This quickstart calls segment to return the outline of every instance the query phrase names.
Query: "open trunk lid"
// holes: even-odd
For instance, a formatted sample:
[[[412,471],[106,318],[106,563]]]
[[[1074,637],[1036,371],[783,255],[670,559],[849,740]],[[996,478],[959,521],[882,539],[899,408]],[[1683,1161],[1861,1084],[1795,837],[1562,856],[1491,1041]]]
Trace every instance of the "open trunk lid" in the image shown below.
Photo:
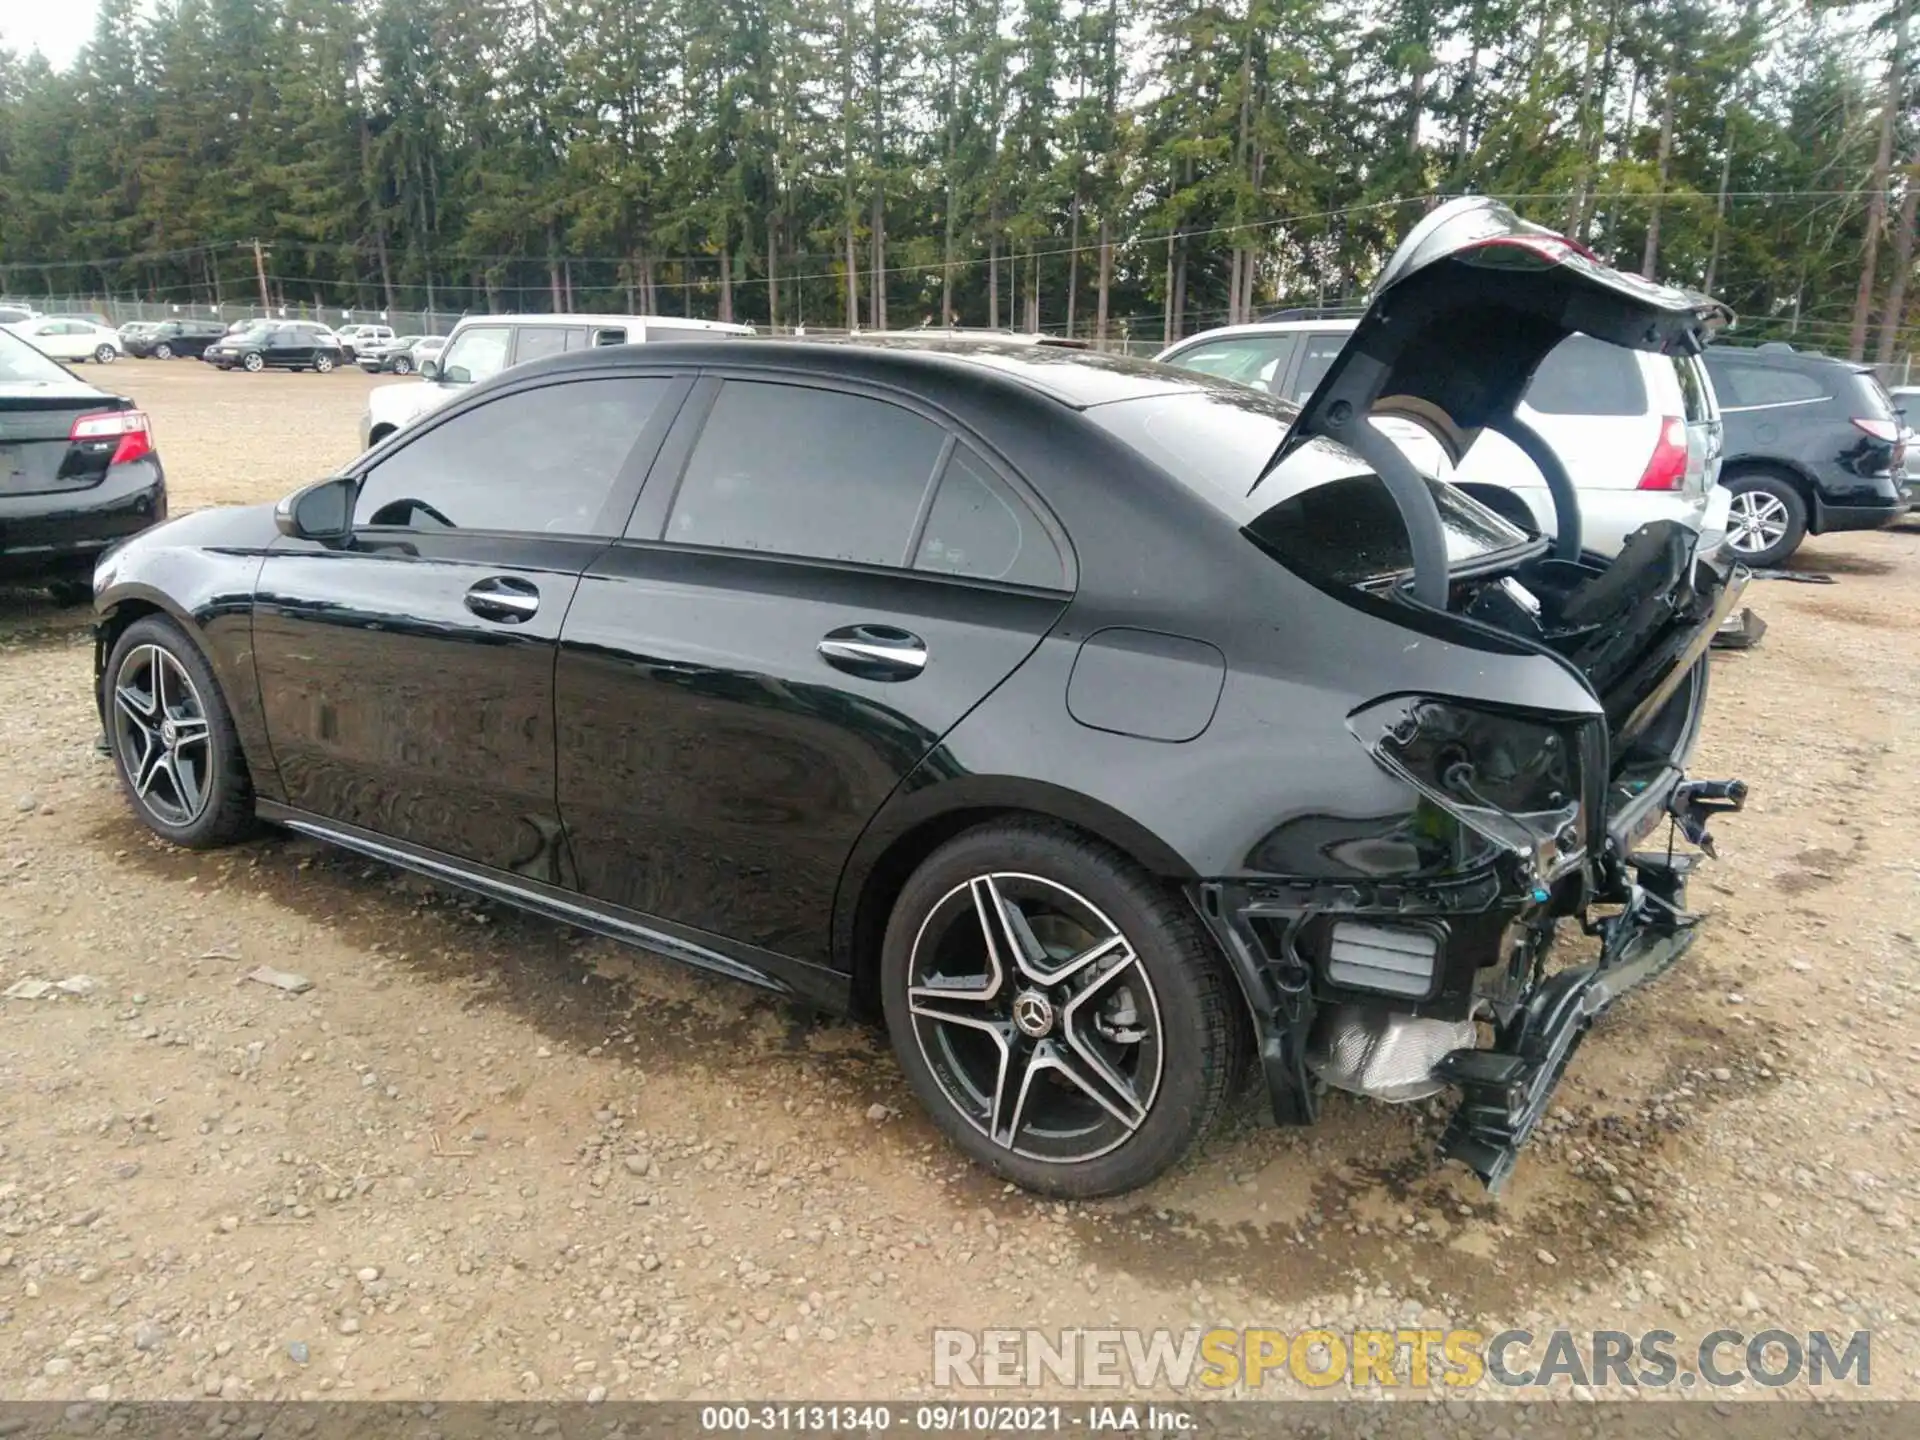
[[[1702,535],[1672,520],[1643,527],[1609,565],[1582,554],[1577,494],[1561,460],[1516,412],[1536,369],[1553,349],[1574,333],[1635,350],[1692,358],[1733,314],[1716,300],[1616,271],[1567,238],[1522,220],[1497,200],[1471,196],[1443,205],[1420,221],[1389,260],[1352,335],[1298,415],[1263,477],[1291,452],[1317,438],[1339,442],[1363,455],[1393,494],[1407,527],[1416,600],[1496,624],[1550,648],[1581,670],[1605,709],[1615,775],[1656,749],[1685,751],[1694,728],[1674,721],[1691,703],[1690,677],[1745,584],[1745,573],[1723,560],[1711,515]],[[1509,578],[1526,592],[1523,600],[1462,588],[1447,566],[1439,513],[1422,478],[1375,420],[1415,422],[1458,464],[1484,429],[1511,439],[1542,470],[1560,515],[1552,555],[1525,563]]]

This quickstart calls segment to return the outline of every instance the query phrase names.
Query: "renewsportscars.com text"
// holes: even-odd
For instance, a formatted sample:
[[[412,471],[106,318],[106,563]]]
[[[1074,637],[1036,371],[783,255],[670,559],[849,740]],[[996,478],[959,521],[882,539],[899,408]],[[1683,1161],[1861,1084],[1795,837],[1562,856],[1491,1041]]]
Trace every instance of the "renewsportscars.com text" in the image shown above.
[[[932,1382],[940,1388],[975,1389],[1053,1385],[1090,1388],[1244,1391],[1291,1382],[1309,1388],[1541,1387],[1559,1383],[1632,1389],[1721,1389],[1750,1382],[1770,1389],[1799,1383],[1867,1389],[1871,1383],[1871,1333],[1714,1330],[1689,1342],[1670,1332],[1420,1329],[1289,1332],[1264,1328],[1155,1331],[1116,1329],[936,1329],[932,1337]]]

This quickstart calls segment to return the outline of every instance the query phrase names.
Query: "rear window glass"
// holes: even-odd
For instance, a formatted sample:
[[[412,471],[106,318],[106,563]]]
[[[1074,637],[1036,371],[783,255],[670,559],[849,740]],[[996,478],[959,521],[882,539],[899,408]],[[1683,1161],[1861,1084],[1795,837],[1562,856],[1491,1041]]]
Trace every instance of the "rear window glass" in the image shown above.
[[[1762,365],[1722,360],[1709,366],[1722,409],[1811,402],[1826,398],[1830,392],[1819,378],[1799,371]]]
[[[1295,572],[1315,581],[1346,585],[1387,579],[1411,568],[1411,554],[1405,526],[1388,488],[1356,454],[1321,438],[1300,445],[1254,489],[1254,485],[1290,427],[1295,408],[1257,391],[1221,388],[1113,402],[1088,408],[1087,417],[1146,456],[1222,512]],[[1450,563],[1459,565],[1529,544],[1528,536],[1452,486],[1428,476],[1428,488],[1440,513]]]
[[[1541,362],[1524,397],[1525,403],[1540,413],[1582,416],[1638,416],[1647,412],[1646,395],[1637,353],[1578,334],[1561,341]]]
[[[0,331],[0,383],[64,383],[72,378],[69,373],[29,343],[8,332]]]

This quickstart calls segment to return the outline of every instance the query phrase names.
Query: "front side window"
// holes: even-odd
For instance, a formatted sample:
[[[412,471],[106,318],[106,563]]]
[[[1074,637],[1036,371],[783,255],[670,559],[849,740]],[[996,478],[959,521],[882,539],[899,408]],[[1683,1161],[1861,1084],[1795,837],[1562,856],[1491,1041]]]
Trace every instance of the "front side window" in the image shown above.
[[[442,367],[442,376],[452,384],[475,383],[489,378],[507,367],[512,330],[505,326],[476,326],[464,331],[448,346]]]
[[[1199,344],[1169,358],[1168,363],[1183,369],[1192,370],[1272,391],[1284,381],[1286,368],[1297,341],[1293,334],[1231,337]]]
[[[599,517],[634,446],[673,385],[657,377],[582,380],[508,394],[446,419],[373,467],[362,479],[355,509],[355,526],[427,530],[454,528],[527,533],[600,534]]]
[[[780,383],[728,381],[720,392],[687,465],[667,521],[664,539],[679,543],[889,566],[906,565],[921,506],[946,446],[947,432],[932,422],[898,405],[841,392]]]

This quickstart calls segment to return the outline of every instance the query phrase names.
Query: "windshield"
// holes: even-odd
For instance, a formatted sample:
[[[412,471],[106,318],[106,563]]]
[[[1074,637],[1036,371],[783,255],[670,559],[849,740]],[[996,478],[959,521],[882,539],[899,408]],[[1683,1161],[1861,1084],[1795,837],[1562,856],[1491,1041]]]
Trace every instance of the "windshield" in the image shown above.
[[[1406,527],[1388,488],[1360,457],[1321,437],[1300,445],[1254,489],[1256,480],[1283,440],[1296,413],[1294,407],[1256,390],[1223,385],[1200,390],[1111,402],[1088,408],[1088,417],[1147,456],[1240,525],[1255,540],[1298,573],[1315,580],[1345,585],[1383,580],[1410,570],[1412,562]],[[1450,564],[1457,567],[1529,545],[1527,535],[1449,484],[1427,476],[1429,490],[1440,513]]]
[[[0,330],[0,383],[59,384],[71,381],[75,377],[26,341],[6,330]]]

